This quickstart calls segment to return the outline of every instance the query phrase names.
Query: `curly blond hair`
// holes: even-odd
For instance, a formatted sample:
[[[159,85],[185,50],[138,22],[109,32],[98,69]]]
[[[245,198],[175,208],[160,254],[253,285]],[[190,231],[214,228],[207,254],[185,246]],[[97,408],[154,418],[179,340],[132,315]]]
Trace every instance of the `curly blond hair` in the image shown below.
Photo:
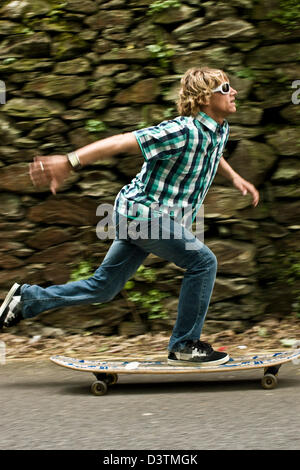
[[[181,80],[181,86],[179,92],[179,98],[177,102],[177,108],[180,115],[187,116],[196,116],[201,110],[201,105],[205,105],[212,94],[212,90],[225,81],[229,81],[227,75],[222,70],[205,67],[199,68],[191,68],[185,73]]]

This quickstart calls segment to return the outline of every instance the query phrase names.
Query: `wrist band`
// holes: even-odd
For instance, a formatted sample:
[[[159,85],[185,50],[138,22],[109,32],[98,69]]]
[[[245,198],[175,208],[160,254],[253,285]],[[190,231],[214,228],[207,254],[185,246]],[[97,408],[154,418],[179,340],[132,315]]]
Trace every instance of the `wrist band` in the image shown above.
[[[76,152],[71,152],[67,154],[67,156],[68,160],[74,171],[76,171],[82,168],[79,158]]]

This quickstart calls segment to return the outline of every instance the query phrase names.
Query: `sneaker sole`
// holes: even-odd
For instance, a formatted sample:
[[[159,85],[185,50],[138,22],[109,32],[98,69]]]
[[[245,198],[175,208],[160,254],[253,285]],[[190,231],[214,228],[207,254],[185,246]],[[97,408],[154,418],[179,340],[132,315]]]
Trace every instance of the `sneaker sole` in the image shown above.
[[[21,286],[17,283],[14,283],[13,285],[6,296],[6,297],[2,304],[0,308],[0,328],[2,328],[6,317],[6,315],[4,315],[5,311],[13,297],[16,292],[19,288]]]
[[[217,360],[204,362],[196,362],[185,360],[178,360],[168,359],[168,365],[176,366],[195,367],[204,367],[202,368],[223,364],[229,361],[230,357],[229,355]]]

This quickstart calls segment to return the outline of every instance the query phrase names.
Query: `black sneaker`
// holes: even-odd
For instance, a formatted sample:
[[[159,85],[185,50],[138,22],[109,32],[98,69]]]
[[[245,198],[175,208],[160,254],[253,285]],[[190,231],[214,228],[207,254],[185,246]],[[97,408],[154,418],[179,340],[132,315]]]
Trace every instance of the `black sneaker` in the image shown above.
[[[0,330],[3,326],[6,327],[10,327],[15,325],[20,322],[23,318],[21,311],[21,307],[20,284],[15,283],[10,290],[7,295],[0,308]]]
[[[230,359],[229,355],[226,353],[213,350],[210,344],[204,342],[199,340],[194,341],[188,341],[186,345],[183,350],[176,352],[169,352],[168,359],[168,364],[176,366],[179,365],[190,366],[194,365],[197,366],[202,365],[204,366],[217,365],[225,363]]]

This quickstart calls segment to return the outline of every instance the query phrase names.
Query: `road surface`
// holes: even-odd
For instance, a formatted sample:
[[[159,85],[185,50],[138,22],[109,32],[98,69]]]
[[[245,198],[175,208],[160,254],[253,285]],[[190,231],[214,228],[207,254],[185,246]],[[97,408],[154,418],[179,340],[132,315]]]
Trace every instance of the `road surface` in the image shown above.
[[[285,364],[279,372],[279,386],[272,390],[263,390],[260,385],[262,370],[196,376],[121,376],[117,385],[110,387],[108,395],[97,397],[90,393],[90,386],[94,378],[92,374],[64,369],[48,361],[8,361],[0,367],[1,424],[0,449],[13,450],[67,450],[107,450],[156,449],[193,450],[300,449],[299,419],[300,415],[300,365]]]

